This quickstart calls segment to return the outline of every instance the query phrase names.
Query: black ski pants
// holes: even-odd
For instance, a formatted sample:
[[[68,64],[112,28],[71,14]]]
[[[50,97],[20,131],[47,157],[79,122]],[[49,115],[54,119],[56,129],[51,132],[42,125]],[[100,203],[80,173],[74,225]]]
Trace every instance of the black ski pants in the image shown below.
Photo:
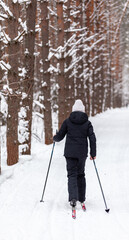
[[[83,202],[85,201],[86,187],[85,170],[85,165],[86,159],[70,158],[66,158],[67,168],[68,185],[69,201],[71,201],[73,199],[77,200],[81,202]]]

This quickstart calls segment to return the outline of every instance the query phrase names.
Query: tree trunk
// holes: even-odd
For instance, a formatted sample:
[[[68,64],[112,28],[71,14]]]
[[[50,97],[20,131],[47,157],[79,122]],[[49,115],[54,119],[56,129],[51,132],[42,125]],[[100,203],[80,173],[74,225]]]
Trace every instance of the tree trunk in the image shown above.
[[[90,51],[90,83],[91,81],[90,88],[90,93],[91,109],[91,115],[94,116],[95,114],[95,95],[94,97],[95,89],[95,64],[94,60],[95,56],[95,51],[93,47]],[[90,23],[89,29],[91,37],[92,36],[94,36],[95,32],[95,28],[94,15],[95,2],[96,1],[92,0],[90,1],[89,1],[88,5],[88,9],[90,12],[90,20],[89,25]],[[95,39],[93,38],[91,40],[90,46],[91,46],[95,43]]]
[[[0,119],[0,175],[1,173],[1,152],[2,148],[1,143],[1,129],[2,119]],[[0,67],[0,92],[2,89],[2,82],[4,73]],[[2,44],[3,46],[1,39],[0,40],[0,59],[2,59]],[[0,116],[1,114],[1,93],[0,95]],[[0,25],[1,25],[1,21],[0,20]],[[0,27],[0,32],[1,30],[1,26]]]
[[[32,111],[33,99],[33,95],[34,75],[34,56],[35,36],[35,30],[36,12],[37,1],[33,0],[28,4],[26,6],[26,10],[27,32],[25,36],[25,64],[26,76],[26,80],[23,85],[24,87],[24,92],[26,96],[23,101],[23,105],[25,113],[24,122],[25,120],[25,130],[24,137],[25,135],[24,144],[25,148],[24,148],[22,153],[25,154],[31,154],[31,136],[32,116]]]
[[[8,4],[13,16],[8,19],[8,29],[7,29],[10,40],[11,39],[8,44],[8,53],[9,57],[8,60],[11,67],[9,71],[8,72],[8,80],[10,89],[12,87],[11,83],[15,82],[15,88],[18,88],[19,77],[18,76],[18,70],[19,50],[19,42],[14,40],[17,37],[18,33],[18,22],[17,20],[19,16],[19,4],[10,2]],[[10,92],[8,96],[8,107],[7,126],[7,163],[8,165],[12,165],[18,162],[19,151],[18,144],[18,119],[19,103],[19,99],[15,94],[14,92]]]
[[[86,64],[84,68],[85,80],[85,101],[86,111],[88,115],[90,115],[91,105],[91,85],[90,81],[92,69],[91,71],[91,64],[90,62],[91,58],[91,54],[90,50],[85,52],[85,50],[84,49],[85,59],[85,64]],[[88,38],[93,34],[92,29],[93,31],[93,20],[91,23],[91,17],[93,13],[93,5],[92,7],[93,1],[89,3],[89,0],[87,0],[85,3],[85,13],[86,17],[85,22],[85,27],[87,27],[87,33],[86,38]],[[90,49],[91,45],[91,41],[87,40],[85,43],[86,48],[88,48]]]
[[[83,66],[83,41],[81,40],[78,45],[77,48],[78,49],[76,57],[77,57],[76,74],[76,89],[77,95],[76,97],[80,99],[85,103],[84,92],[84,83]],[[76,18],[76,29],[77,29],[76,33],[76,37],[77,41],[80,40],[81,36],[81,35],[83,32],[81,30],[83,26],[83,15],[82,0],[76,0],[76,12],[77,10]],[[80,31],[77,30],[79,29]]]
[[[101,0],[99,0],[95,2],[95,34],[97,35],[94,40],[99,42],[95,45],[95,57],[96,55],[95,64],[95,69],[94,84],[95,82],[94,96],[95,100],[94,101],[95,105],[94,106],[94,114],[96,114],[102,112],[103,92],[103,85],[102,72],[101,70],[103,65],[102,56],[103,55],[102,48],[104,45],[104,40],[101,39],[105,36],[103,36],[103,27],[102,29],[103,22],[102,22],[104,17],[103,14],[103,8]],[[104,51],[104,47],[103,48],[103,52]]]
[[[72,9],[73,4],[73,0],[68,0],[66,4],[66,14],[65,25],[65,29],[66,35],[65,33],[67,47],[66,48],[65,66],[65,102],[65,117],[66,119],[69,115],[71,111],[73,103],[74,103],[75,96],[74,89],[75,89],[74,78],[72,75],[73,68],[71,68],[72,62],[72,54],[70,54],[70,50],[72,46],[71,42],[70,40],[73,34],[70,30],[71,26],[73,22],[73,16],[70,14]]]
[[[50,65],[50,62],[48,58],[49,50],[49,30],[48,11],[48,1],[45,1],[41,2],[41,10],[42,18],[41,22],[42,26],[42,52],[43,70],[43,77],[42,90],[44,98],[44,122],[45,140],[45,144],[51,144],[52,142],[52,124],[51,105],[51,90],[50,73],[49,69]]]
[[[59,123],[59,129],[61,125],[65,118],[65,87],[64,70],[64,63],[65,65],[64,56],[64,51],[60,50],[59,57],[59,65],[58,82],[59,87],[58,98],[59,116],[58,115]],[[59,0],[57,0],[56,7],[57,5],[57,18],[58,36],[58,47],[63,47],[64,45],[64,24],[63,7],[63,2]]]
[[[1,149],[2,151],[1,142],[1,129],[2,119],[0,119],[0,175],[1,173]],[[0,116],[1,114],[1,93],[0,95]]]
[[[121,73],[122,73],[120,54],[120,41],[118,37],[115,43],[116,44],[115,48],[114,61],[115,66],[114,81],[114,89],[113,93],[114,91],[113,98],[113,106],[114,108],[119,107],[119,108],[122,107],[122,78]]]
[[[56,1],[50,0],[49,3],[49,9],[50,7],[49,14],[49,31],[50,47],[53,49],[57,49],[57,42],[58,40],[57,35],[58,33],[57,28],[57,24],[56,7]],[[54,70],[57,69],[57,63],[58,61],[56,57],[54,56],[50,58],[50,66],[52,66],[51,75],[51,91],[51,96],[52,102],[51,100],[52,107],[52,111],[55,113],[57,113],[58,97],[58,86],[57,88],[58,82],[58,75],[57,71]],[[56,118],[56,124],[58,124],[58,120]],[[53,53],[53,50],[51,50],[51,53]],[[54,122],[53,123],[54,125]]]
[[[109,0],[107,4],[107,56],[108,54],[107,61],[107,73],[106,86],[105,107],[105,111],[106,109],[111,107],[111,90],[112,82],[111,84],[112,78],[111,70],[112,56],[111,39],[111,30],[112,32],[111,25],[111,16],[112,12],[111,7],[111,1]]]

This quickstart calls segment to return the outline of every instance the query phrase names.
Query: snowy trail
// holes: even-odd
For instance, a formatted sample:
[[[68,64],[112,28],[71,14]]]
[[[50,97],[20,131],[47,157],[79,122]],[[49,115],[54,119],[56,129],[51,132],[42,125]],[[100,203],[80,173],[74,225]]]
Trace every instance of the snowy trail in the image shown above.
[[[129,240],[129,230],[128,226],[129,218],[129,133],[129,108],[121,109],[110,110],[91,119],[94,127],[97,138],[97,145],[98,147],[96,163],[102,184],[108,207],[111,209],[109,215],[105,211],[105,206],[102,197],[93,163],[88,157],[86,167],[87,189],[87,211],[83,212],[78,202],[77,209],[77,220],[71,219],[71,210],[67,200],[67,179],[65,161],[63,154],[64,141],[56,144],[44,199],[44,203],[40,203],[42,192],[52,148],[52,146],[47,146],[35,143],[33,146],[33,152],[32,157],[27,158],[22,156],[19,163],[11,168],[6,166],[3,175],[3,180],[0,185],[0,240],[76,240],[84,239],[89,240],[115,240]]]

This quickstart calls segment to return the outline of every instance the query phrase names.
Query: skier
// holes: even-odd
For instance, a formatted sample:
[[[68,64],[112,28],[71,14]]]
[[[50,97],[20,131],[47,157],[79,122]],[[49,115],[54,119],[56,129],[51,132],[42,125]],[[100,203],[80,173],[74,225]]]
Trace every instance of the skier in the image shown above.
[[[80,99],[79,99],[77,100],[76,100],[72,108],[72,112],[69,117],[63,123],[60,129],[53,138],[54,141],[57,142],[61,141],[65,136],[66,134],[66,140],[65,144],[64,155],[66,159],[67,170],[68,182],[68,186],[69,200],[70,204],[74,209],[78,200],[81,203],[83,210],[86,210],[85,205],[86,184],[85,175],[85,164],[88,152],[88,143],[87,138],[89,138],[90,146],[90,159],[92,160],[96,158],[96,139],[91,122],[88,120],[88,116],[85,112],[85,107]]]

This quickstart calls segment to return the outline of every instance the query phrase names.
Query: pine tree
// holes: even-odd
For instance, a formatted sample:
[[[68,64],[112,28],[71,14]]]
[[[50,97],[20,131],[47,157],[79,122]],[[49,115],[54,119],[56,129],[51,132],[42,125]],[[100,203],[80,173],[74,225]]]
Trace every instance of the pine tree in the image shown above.
[[[73,33],[72,31],[73,17],[71,13],[71,11],[73,7],[73,0],[70,0],[66,2],[66,12],[64,25],[65,29],[65,38],[66,44],[65,42],[66,47],[65,58],[65,94],[65,117],[67,118],[69,115],[71,111],[73,103],[74,103],[75,96],[75,92],[74,90],[75,88],[74,77],[72,74],[73,70],[72,61],[72,50],[71,52],[72,44],[73,44],[72,41]]]
[[[50,69],[49,71],[50,64],[50,60],[48,59],[49,51],[49,26],[48,5],[48,1],[41,1],[41,15],[42,15],[41,19],[42,43],[42,53],[43,71],[43,75],[42,90],[44,99],[43,104],[44,102],[44,125],[45,139],[45,143],[48,144],[52,143],[52,124],[51,105],[51,90],[50,73]]]
[[[58,104],[59,118],[58,116],[59,122],[59,127],[60,127],[65,118],[65,88],[64,71],[65,64],[64,55],[64,49],[63,51],[64,43],[64,16],[63,5],[63,1],[61,0],[57,0],[56,4],[57,10],[57,20],[58,38],[58,64],[59,68],[58,77],[58,84],[59,88],[58,93]]]
[[[18,162],[19,155],[18,134],[18,119],[19,103],[19,99],[15,91],[19,86],[18,85],[19,80],[18,73],[18,67],[19,51],[19,47],[20,45],[18,39],[18,22],[17,20],[19,16],[19,3],[16,3],[8,2],[8,6],[10,10],[9,13],[8,23],[7,27],[6,36],[8,43],[8,60],[10,67],[8,71],[8,81],[9,83],[8,88],[9,86],[8,95],[8,100],[7,98],[8,106],[7,127],[7,164],[10,165],[14,164]],[[15,84],[12,83],[16,82],[15,83]]]
[[[76,4],[75,8],[76,14],[75,14],[76,32],[76,41],[79,42],[77,46],[77,51],[76,56],[77,60],[76,65],[76,97],[80,99],[84,102],[85,102],[84,85],[84,77],[83,70],[84,72],[83,65],[83,43],[82,38],[83,30],[82,32],[83,24],[83,1],[81,0],[76,0]]]
[[[32,112],[33,96],[34,76],[34,57],[35,37],[35,29],[36,15],[36,11],[37,1],[35,0],[31,0],[31,2],[26,3],[26,19],[27,31],[25,35],[24,41],[25,50],[24,54],[25,54],[24,62],[25,70],[25,80],[23,84],[23,89],[25,96],[22,102],[22,106],[24,109],[25,113],[24,120],[25,124],[25,128],[24,137],[25,135],[24,145],[25,147],[22,153],[25,154],[31,154],[31,136],[32,116]]]

